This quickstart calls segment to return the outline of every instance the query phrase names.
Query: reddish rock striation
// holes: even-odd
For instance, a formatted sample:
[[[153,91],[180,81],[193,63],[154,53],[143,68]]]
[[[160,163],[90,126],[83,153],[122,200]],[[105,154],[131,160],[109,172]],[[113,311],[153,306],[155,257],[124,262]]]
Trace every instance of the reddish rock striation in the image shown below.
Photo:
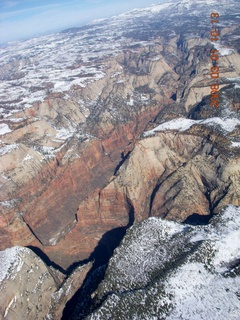
[[[86,259],[97,245],[105,233],[112,229],[129,225],[133,213],[135,221],[141,221],[152,215],[166,218],[172,220],[183,221],[193,214],[209,216],[216,213],[228,204],[240,205],[239,200],[239,187],[240,168],[237,164],[239,156],[228,158],[216,148],[217,141],[208,141],[203,136],[211,133],[207,129],[201,138],[193,133],[160,132],[153,136],[138,141],[129,157],[119,169],[116,174],[110,178],[110,182],[103,189],[99,188],[81,202],[77,212],[77,223],[74,229],[61,241],[53,247],[41,247],[53,260],[66,267],[77,258]],[[111,247],[110,243],[105,243],[106,250]]]
[[[133,148],[135,139],[154,115],[158,113],[161,107],[154,107],[138,116],[138,120],[132,121],[128,124],[117,126],[114,130],[104,137],[100,130],[100,137],[79,143],[76,138],[73,140],[58,153],[56,159],[50,159],[43,164],[41,169],[33,179],[29,179],[26,184],[15,190],[15,197],[22,200],[18,202],[18,211],[23,213],[15,217],[16,207],[7,207],[2,216],[3,217],[2,226],[5,236],[2,242],[2,250],[6,245],[6,239],[10,245],[26,245],[33,244],[40,245],[34,239],[33,234],[43,246],[54,245],[68,233],[73,229],[77,222],[76,215],[79,205],[87,196],[91,194],[97,189],[101,189],[107,184],[115,169],[124,156]],[[114,226],[125,225],[126,217],[118,217],[119,223],[115,222],[113,217],[111,222],[107,222],[102,232],[110,229]],[[74,145],[75,151],[76,149],[80,157],[65,160],[64,156],[69,148]],[[88,229],[85,234],[90,234]]]

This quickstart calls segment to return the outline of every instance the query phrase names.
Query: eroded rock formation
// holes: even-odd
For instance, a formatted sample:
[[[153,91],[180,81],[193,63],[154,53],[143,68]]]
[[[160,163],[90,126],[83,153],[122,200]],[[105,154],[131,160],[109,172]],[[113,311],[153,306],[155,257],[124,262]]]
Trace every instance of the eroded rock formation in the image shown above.
[[[239,134],[240,130],[239,107],[239,41],[237,37],[239,30],[235,15],[239,5],[236,1],[231,0],[227,3],[222,0],[221,15],[228,17],[221,20],[222,37],[219,46],[219,86],[220,108],[209,108],[210,85],[215,81],[208,75],[212,62],[208,55],[213,45],[209,39],[209,20],[205,10],[214,10],[213,5],[202,1],[190,3],[184,1],[180,3],[171,2],[135,11],[81,28],[38,39],[38,46],[32,44],[31,40],[9,47],[1,56],[0,80],[6,85],[1,92],[0,147],[1,160],[0,165],[0,250],[14,246],[27,246],[36,247],[43,251],[52,262],[67,270],[74,262],[94,257],[94,249],[100,244],[111,254],[118,240],[110,241],[115,237],[111,231],[121,230],[121,236],[133,222],[139,222],[151,216],[163,217],[170,220],[183,221],[194,215],[210,217],[228,204],[239,206],[240,178],[239,155]],[[45,45],[47,40],[54,45],[52,51]],[[69,52],[68,60],[65,53]]]
[[[146,39],[142,39],[143,34],[132,26],[132,32],[124,35],[119,41],[120,49],[111,54],[107,51],[100,57],[95,56],[88,60],[82,55],[82,61],[74,56],[67,67],[71,70],[85,69],[79,80],[83,83],[72,85],[69,90],[59,89],[49,85],[42,100],[33,102],[25,109],[21,101],[16,103],[19,109],[9,113],[12,107],[5,107],[8,112],[1,121],[3,128],[1,155],[1,209],[0,224],[1,228],[0,249],[16,245],[34,245],[39,247],[55,261],[66,268],[77,259],[86,258],[93,249],[101,235],[112,228],[127,225],[129,221],[129,210],[134,209],[135,219],[139,221],[150,215],[158,215],[181,220],[194,213],[208,215],[214,208],[215,212],[227,198],[237,204],[236,196],[226,195],[234,185],[225,170],[226,166],[233,168],[215,144],[214,132],[204,129],[181,134],[163,133],[138,141],[139,137],[145,130],[165,120],[173,119],[182,115],[196,117],[211,117],[219,115],[219,110],[209,110],[204,99],[209,93],[209,87],[213,80],[208,75],[211,63],[209,57],[210,43],[205,29],[201,30],[195,25],[195,34],[191,36],[188,29],[183,32],[183,28],[171,23],[172,33],[166,33],[165,19],[169,8],[159,7],[162,17],[161,28],[157,27],[158,14],[150,11],[146,20],[153,19],[154,23],[152,29],[147,29]],[[221,55],[220,88],[226,88],[239,74],[239,55],[235,49]],[[107,34],[115,20],[110,19],[106,26],[101,24],[102,34]],[[178,6],[170,9],[177,13],[183,9],[190,24],[192,20],[187,14],[187,8]],[[76,248],[76,238],[81,243],[88,239],[88,246]],[[43,64],[41,55],[35,51],[35,61],[40,61],[40,72]],[[95,237],[91,231],[91,223],[98,225]],[[17,72],[18,64],[14,59],[12,73]],[[186,209],[180,214],[176,211],[180,204]],[[239,100],[235,97],[229,107],[236,106]],[[129,20],[127,15],[121,18],[126,24]],[[83,32],[92,32],[97,24]],[[223,29],[225,36],[229,30],[227,25]],[[33,98],[38,88],[32,87]],[[82,39],[80,30],[75,36]],[[202,103],[201,113],[196,107]],[[237,29],[233,22],[231,32]],[[28,67],[25,59],[22,67]],[[134,151],[122,167],[134,147]],[[146,22],[137,20],[136,25]],[[65,45],[73,46],[75,41]],[[92,73],[85,72],[91,67]],[[60,253],[67,254],[64,259]]]
[[[0,298],[1,303],[0,312],[1,319],[11,320],[26,319],[60,319],[63,309],[68,301],[83,282],[92,265],[91,263],[77,268],[65,282],[65,276],[60,272],[51,267],[47,267],[43,261],[34,253],[29,249],[21,247],[13,247],[0,252],[0,263],[1,267],[0,278],[0,289],[1,293]]]

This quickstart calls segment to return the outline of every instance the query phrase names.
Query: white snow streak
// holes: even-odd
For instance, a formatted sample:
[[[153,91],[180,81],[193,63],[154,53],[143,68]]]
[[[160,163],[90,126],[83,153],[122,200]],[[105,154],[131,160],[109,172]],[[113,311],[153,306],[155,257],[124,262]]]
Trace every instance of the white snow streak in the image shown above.
[[[18,273],[21,269],[23,263],[21,258],[19,254],[25,250],[27,250],[25,248],[17,247],[11,247],[13,248],[9,248],[2,251],[0,251],[0,281],[2,281],[6,278],[11,277],[14,270],[16,270]]]
[[[12,131],[7,124],[3,123],[4,124],[0,124],[0,135],[3,135]]]
[[[240,125],[240,120],[233,118],[227,118],[223,119],[219,117],[208,118],[210,119],[200,120],[195,120],[183,118],[174,119],[164,123],[151,130],[144,133],[145,137],[149,136],[154,135],[154,133],[158,131],[173,130],[185,131],[192,127],[195,124],[203,124],[211,126],[212,125],[218,125],[224,130],[228,132],[232,132],[236,127],[238,125]]]

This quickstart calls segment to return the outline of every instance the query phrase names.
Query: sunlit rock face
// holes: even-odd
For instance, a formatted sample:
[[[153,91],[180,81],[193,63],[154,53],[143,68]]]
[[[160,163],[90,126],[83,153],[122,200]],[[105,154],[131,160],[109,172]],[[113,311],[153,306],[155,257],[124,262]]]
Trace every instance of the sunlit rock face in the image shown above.
[[[227,204],[239,205],[239,47],[238,26],[235,14],[239,8],[237,1],[215,3],[204,1],[183,1],[178,3],[169,2],[144,9],[137,9],[125,14],[59,33],[12,44],[1,51],[0,58],[0,101],[1,115],[0,124],[1,146],[0,181],[1,185],[0,246],[1,250],[16,245],[31,245],[41,249],[55,262],[66,269],[74,262],[88,258],[104,234],[115,228],[128,226],[133,218],[140,221],[150,216],[158,216],[173,220],[182,221],[195,214],[207,216],[217,212]],[[213,45],[209,38],[210,19],[208,13],[216,9],[216,5],[221,17],[221,42],[214,46],[219,50],[220,82],[220,108],[209,108],[210,85],[213,81],[208,74],[212,63],[208,55]]]
[[[8,320],[29,319],[122,319],[205,319],[236,320],[239,314],[239,269],[240,143],[240,73],[239,0],[206,1],[185,1],[169,1],[61,32],[11,44],[0,50],[0,251],[0,317]],[[209,76],[212,63],[209,51],[214,48],[218,53],[219,79],[219,108],[211,107],[210,86],[215,80]],[[220,14],[218,27],[221,32],[220,41],[216,43],[210,41],[210,13],[216,11]],[[122,239],[122,243],[115,251],[107,267],[108,260]]]
[[[37,319],[42,319],[50,310],[51,294],[58,288],[52,276],[43,262],[30,249],[19,247],[14,247],[0,252],[0,259],[1,271],[0,275],[1,301],[0,314],[1,312],[1,319],[19,319],[23,318],[30,319],[36,318]]]
[[[74,294],[81,285],[92,266],[92,263],[86,264],[75,269],[75,271],[66,279],[65,275],[52,267],[47,266],[40,257],[35,254],[32,250],[22,247],[17,246],[0,251],[0,289],[1,293],[0,298],[1,303],[0,310],[1,319],[11,320],[26,319],[60,319],[66,303]]]

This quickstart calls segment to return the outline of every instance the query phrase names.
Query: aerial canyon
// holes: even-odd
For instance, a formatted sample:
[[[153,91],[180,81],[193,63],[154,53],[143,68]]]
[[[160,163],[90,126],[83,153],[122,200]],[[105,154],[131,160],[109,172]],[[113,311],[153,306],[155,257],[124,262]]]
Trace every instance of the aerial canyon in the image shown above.
[[[231,320],[240,312],[239,273],[240,249],[239,241],[240,171],[240,32],[239,18],[240,6],[238,1],[184,1],[167,1],[142,9],[138,9],[107,19],[96,20],[86,25],[23,41],[10,43],[0,48],[0,261],[2,268],[0,274],[1,302],[0,313],[3,319],[141,319],[180,319],[181,311],[178,298],[179,291],[173,289],[177,277],[197,268],[211,281],[216,277],[220,288],[224,284],[232,303],[229,314]],[[211,107],[210,85],[216,82],[210,75],[210,69],[213,64],[209,51],[214,48],[219,54],[219,107]],[[220,39],[214,43],[210,38],[210,13],[219,12]],[[236,241],[223,263],[217,257],[232,241]],[[142,299],[148,299],[148,308],[135,311],[135,304]],[[202,312],[199,318],[194,318],[190,309],[183,319],[206,319],[206,313]],[[131,258],[139,273],[133,275],[127,263],[131,264]],[[146,258],[150,254],[149,265],[141,267]],[[171,254],[167,258],[165,248],[171,248]],[[124,275],[115,280],[123,267]],[[225,311],[217,317],[225,320]],[[137,260],[137,246],[142,249]],[[198,294],[200,300],[206,288]],[[209,254],[207,262],[202,257]],[[227,287],[235,288],[229,293]],[[35,293],[36,301],[30,299]],[[229,229],[235,237],[231,239]],[[127,248],[133,248],[132,255]]]

